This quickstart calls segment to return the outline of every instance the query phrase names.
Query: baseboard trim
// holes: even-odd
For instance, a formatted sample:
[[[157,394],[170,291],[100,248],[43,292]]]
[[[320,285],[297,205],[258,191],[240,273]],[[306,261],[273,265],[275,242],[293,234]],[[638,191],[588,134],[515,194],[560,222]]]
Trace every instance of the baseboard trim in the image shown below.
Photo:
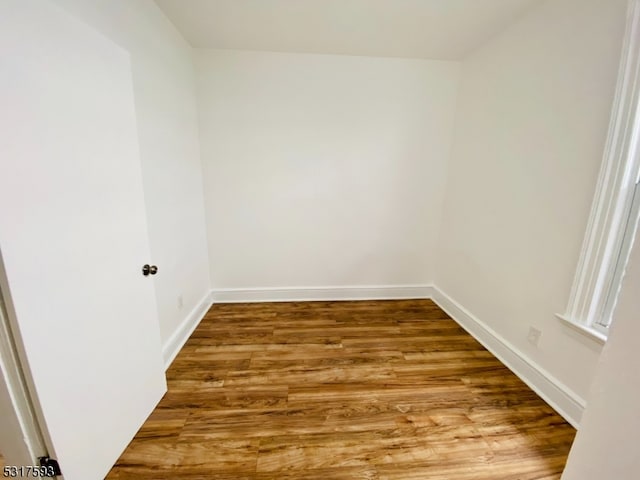
[[[406,299],[419,298],[431,298],[433,294],[433,287],[429,285],[402,285],[398,286],[352,286],[330,287],[310,287],[235,289],[212,289],[212,298],[214,303],[243,303],[266,302],[299,301],[337,301],[360,300]]]
[[[165,343],[162,348],[165,370],[168,369],[171,364],[186,342],[212,305],[212,300],[211,293],[207,293],[196,306],[187,316],[171,337]]]
[[[509,342],[457,302],[436,287],[433,287],[433,301],[522,380],[573,426],[578,428],[586,403],[583,399]]]
[[[315,287],[232,289],[213,289],[188,316],[181,326],[163,348],[166,369],[168,367],[213,303],[241,303],[303,301],[337,301],[427,298],[431,299],[471,335],[494,355],[572,425],[578,429],[586,403],[583,399],[508,341],[475,316],[458,302],[433,285],[402,285],[396,286]]]

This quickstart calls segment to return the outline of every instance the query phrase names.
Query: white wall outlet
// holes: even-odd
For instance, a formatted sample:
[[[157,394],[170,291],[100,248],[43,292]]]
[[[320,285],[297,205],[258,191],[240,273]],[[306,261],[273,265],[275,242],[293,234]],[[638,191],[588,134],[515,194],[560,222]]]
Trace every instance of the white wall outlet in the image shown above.
[[[530,327],[527,339],[532,345],[537,346],[539,342],[542,332],[538,329],[534,327]]]
[[[183,306],[183,296],[181,293],[177,298],[177,303],[178,309],[181,309]]]

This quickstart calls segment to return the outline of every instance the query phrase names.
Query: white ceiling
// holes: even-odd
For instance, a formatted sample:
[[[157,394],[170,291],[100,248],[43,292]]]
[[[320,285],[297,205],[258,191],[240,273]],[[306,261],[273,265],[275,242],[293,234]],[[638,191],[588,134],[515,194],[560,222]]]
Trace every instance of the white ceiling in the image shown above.
[[[358,55],[442,59],[460,59],[507,26],[534,4],[543,0],[154,0],[193,47]]]

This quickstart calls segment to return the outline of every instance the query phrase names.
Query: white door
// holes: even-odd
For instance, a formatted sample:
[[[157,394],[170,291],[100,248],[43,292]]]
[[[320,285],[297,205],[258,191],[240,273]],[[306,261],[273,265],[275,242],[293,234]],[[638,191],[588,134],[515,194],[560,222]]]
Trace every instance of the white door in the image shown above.
[[[21,357],[52,456],[57,457],[66,480],[101,480],[166,390],[152,276],[142,276],[141,266],[150,262],[144,207],[129,56],[125,51],[47,0],[0,0],[0,249],[4,262],[9,300],[8,313],[18,339]]]

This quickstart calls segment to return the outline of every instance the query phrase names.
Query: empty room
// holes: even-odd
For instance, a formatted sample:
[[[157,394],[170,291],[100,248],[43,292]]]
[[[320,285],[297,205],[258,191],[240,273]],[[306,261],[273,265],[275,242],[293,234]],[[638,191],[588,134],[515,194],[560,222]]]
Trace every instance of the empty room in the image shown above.
[[[640,248],[634,246],[640,214],[640,0],[0,0],[0,468],[5,478],[240,480],[244,479],[491,480],[634,480],[640,477],[640,375],[637,340],[640,335]]]

